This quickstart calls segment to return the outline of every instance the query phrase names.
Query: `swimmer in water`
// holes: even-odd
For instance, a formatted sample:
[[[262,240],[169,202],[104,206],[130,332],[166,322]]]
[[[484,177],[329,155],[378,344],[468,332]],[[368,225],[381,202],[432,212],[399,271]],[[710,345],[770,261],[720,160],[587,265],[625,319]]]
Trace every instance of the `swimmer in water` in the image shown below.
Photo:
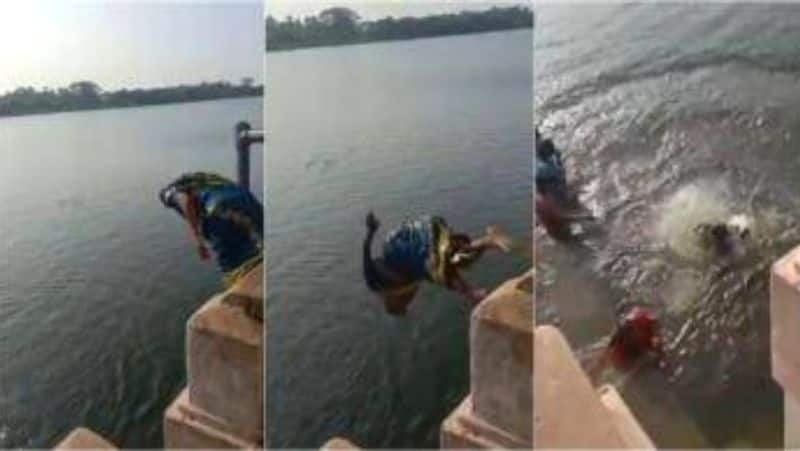
[[[551,139],[542,139],[539,129],[535,129],[536,164],[535,171],[536,197],[535,203],[537,223],[543,225],[548,234],[557,239],[564,240],[568,239],[571,235],[569,226],[570,222],[563,209],[566,199],[566,177],[560,153],[555,147]]]
[[[363,245],[363,268],[365,280],[369,289],[381,295],[387,312],[394,315],[403,315],[423,281],[437,283],[457,292],[476,304],[488,294],[486,290],[471,287],[462,276],[460,271],[471,266],[485,251],[491,249],[509,253],[512,241],[495,226],[488,227],[486,236],[472,241],[467,235],[454,232],[441,217],[424,217],[417,220],[407,220],[388,233],[384,241],[382,257],[373,258],[371,254],[372,242],[380,223],[371,211],[366,218],[367,233]]]
[[[561,155],[550,139],[543,139],[537,127],[535,131],[536,160],[535,175],[536,195],[535,199],[536,223],[542,225],[550,236],[560,241],[567,241],[574,238],[571,225],[576,221],[593,220],[593,215],[583,212],[574,210],[575,205],[570,207],[571,202],[566,180],[566,174]]]
[[[263,236],[263,207],[250,191],[223,177],[211,173],[198,172],[185,174],[162,189],[158,195],[164,206],[174,210],[187,222],[193,240],[200,258],[206,260],[211,258],[209,247],[213,250],[217,265],[223,274],[224,286],[229,287],[255,267],[262,261]],[[255,305],[244,307],[251,316],[263,318],[263,306]]]
[[[550,139],[546,139],[542,140],[538,128],[535,131],[535,140],[536,154],[535,181],[541,192],[546,193],[554,199],[564,204],[567,200],[568,196],[566,181],[566,173],[560,152],[555,147],[554,142]]]
[[[737,221],[732,220],[727,223],[702,223],[695,227],[694,231],[699,237],[701,246],[706,249],[712,250],[717,256],[731,256],[741,249],[740,245],[750,237],[750,230],[746,224],[741,224]]]
[[[665,354],[663,350],[663,341],[660,331],[660,327],[656,318],[649,310],[641,307],[633,307],[629,312],[623,315],[602,355],[594,367],[588,372],[593,382],[605,368],[610,364],[619,371],[627,372],[639,368],[649,358],[656,358],[660,368],[666,368]]]

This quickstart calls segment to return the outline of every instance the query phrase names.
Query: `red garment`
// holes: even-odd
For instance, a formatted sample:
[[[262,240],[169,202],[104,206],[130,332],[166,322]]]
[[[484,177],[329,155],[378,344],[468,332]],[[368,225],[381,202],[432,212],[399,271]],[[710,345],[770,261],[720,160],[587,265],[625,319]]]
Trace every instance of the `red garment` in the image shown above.
[[[658,327],[658,323],[654,315],[648,310],[639,307],[635,307],[626,314],[620,326],[609,344],[612,362],[619,369],[625,370],[630,369],[637,360],[649,352],[660,352]]]

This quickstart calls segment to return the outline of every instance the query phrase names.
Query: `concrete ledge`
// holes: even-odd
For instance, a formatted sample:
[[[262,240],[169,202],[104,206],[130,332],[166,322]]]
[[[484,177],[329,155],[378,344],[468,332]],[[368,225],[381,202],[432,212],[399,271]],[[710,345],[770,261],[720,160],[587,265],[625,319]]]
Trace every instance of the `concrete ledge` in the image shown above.
[[[611,415],[611,419],[615,424],[624,442],[633,448],[640,449],[655,450],[656,447],[637,421],[627,405],[614,387],[610,385],[605,385],[598,390],[601,401]]]
[[[800,404],[791,396],[784,394],[784,449],[796,449],[800,448]]]
[[[563,335],[553,326],[538,326],[535,333],[536,359],[535,397],[536,395],[535,417],[534,448],[598,448],[619,449],[628,447],[606,408],[593,388],[587,376],[580,367]]]
[[[183,390],[167,410],[164,419],[165,449],[262,449],[261,443],[240,438],[225,428],[224,422],[203,411],[190,403],[188,394],[188,390]]]
[[[470,331],[470,364],[471,392],[443,422],[440,432],[440,447],[445,448],[503,448],[530,449],[533,444],[533,331],[534,320],[532,287],[533,283],[533,270],[524,275],[506,282],[496,289],[479,304],[472,313]]]
[[[263,323],[248,316],[243,309],[222,303],[223,297],[217,296],[200,308],[189,320],[187,326],[187,371],[189,398],[193,406],[218,416],[233,427],[237,435],[248,437],[263,436],[263,352]]]
[[[97,434],[90,430],[82,427],[79,427],[70,432],[55,448],[57,450],[93,449],[105,449],[112,450],[117,449],[116,447]]]
[[[800,402],[800,352],[798,346],[800,342],[800,283],[800,245],[774,264],[771,272],[770,293],[771,353],[773,378],[782,386],[787,395],[794,397],[796,402]]]
[[[784,389],[784,448],[800,448],[800,352],[798,346],[800,342],[800,274],[800,245],[773,264],[771,272],[770,289],[771,356],[772,377]]]
[[[440,435],[440,447],[444,449],[531,449],[531,442],[518,436],[514,436],[487,423],[474,414],[471,396],[467,396],[462,402],[445,420],[442,425]]]
[[[475,308],[472,314],[470,332],[470,354],[471,402],[474,414],[488,424],[522,440],[529,445],[533,443],[533,313],[532,272],[508,281],[495,290]]]
[[[335,437],[325,443],[321,449],[322,451],[329,450],[343,449],[348,450],[357,450],[361,449],[349,441],[341,438]]]

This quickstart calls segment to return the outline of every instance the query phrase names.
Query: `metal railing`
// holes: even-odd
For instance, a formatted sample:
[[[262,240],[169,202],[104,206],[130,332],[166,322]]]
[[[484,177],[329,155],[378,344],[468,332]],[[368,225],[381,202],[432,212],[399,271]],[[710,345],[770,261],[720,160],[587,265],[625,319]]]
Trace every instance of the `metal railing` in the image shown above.
[[[263,143],[264,139],[264,134],[262,130],[253,130],[248,122],[243,121],[236,124],[235,129],[235,142],[237,153],[237,161],[238,183],[243,187],[250,190],[250,146],[254,143]]]

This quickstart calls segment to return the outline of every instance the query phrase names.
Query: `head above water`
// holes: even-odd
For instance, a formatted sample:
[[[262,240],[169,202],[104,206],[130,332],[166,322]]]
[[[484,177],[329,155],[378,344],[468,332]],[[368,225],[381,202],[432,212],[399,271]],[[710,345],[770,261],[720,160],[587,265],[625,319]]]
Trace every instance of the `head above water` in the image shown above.
[[[746,242],[750,235],[750,230],[746,225],[742,226],[740,225],[720,222],[711,224],[705,223],[696,227],[696,231],[701,235],[703,246],[721,256],[726,256],[739,255],[745,251]]]
[[[728,228],[725,224],[716,224],[710,228],[710,233],[713,238],[719,241],[725,240],[732,234]]]
[[[544,139],[536,148],[537,156],[540,158],[548,158],[557,152],[556,151],[553,141],[550,139]]]
[[[660,345],[659,325],[655,315],[648,309],[636,306],[622,316],[619,326],[622,340],[629,340],[630,342],[647,349],[657,349]]]
[[[657,321],[654,313],[650,309],[636,305],[625,311],[621,311],[621,322],[631,324],[646,325],[653,324]]]

